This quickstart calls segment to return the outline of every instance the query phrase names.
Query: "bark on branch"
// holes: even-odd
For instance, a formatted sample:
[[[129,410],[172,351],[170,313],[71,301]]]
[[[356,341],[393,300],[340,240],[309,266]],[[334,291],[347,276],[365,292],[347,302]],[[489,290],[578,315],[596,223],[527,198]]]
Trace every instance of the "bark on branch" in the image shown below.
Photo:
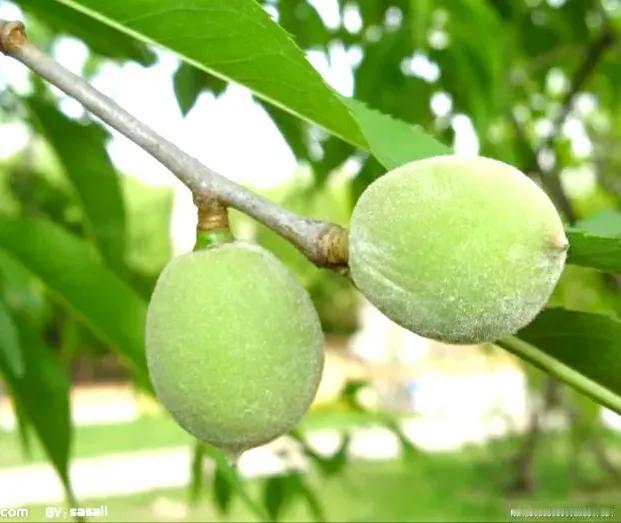
[[[347,267],[348,243],[348,231],[333,223],[302,217],[275,204],[213,171],[160,135],[125,110],[110,98],[101,93],[82,78],[74,74],[43,52],[28,40],[22,23],[0,20],[0,52],[17,60],[81,103],[86,109],[138,145],[162,163],[191,190],[195,198],[215,198],[227,206],[235,208],[255,218],[294,244],[307,258],[320,267],[338,268]]]

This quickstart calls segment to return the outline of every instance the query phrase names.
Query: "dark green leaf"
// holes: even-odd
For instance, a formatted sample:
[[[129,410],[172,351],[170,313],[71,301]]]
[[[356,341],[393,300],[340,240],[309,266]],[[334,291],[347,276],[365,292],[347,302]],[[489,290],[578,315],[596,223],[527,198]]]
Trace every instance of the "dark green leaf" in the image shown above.
[[[242,500],[250,511],[261,520],[269,520],[265,511],[262,506],[254,501],[247,491],[235,467],[229,461],[226,455],[219,449],[207,443],[203,444],[205,454],[213,460],[222,477],[222,481],[226,482],[230,487]]]
[[[105,148],[107,134],[96,124],[83,125],[69,119],[53,106],[38,98],[33,97],[28,100],[29,107],[40,128],[58,156],[66,174],[75,189],[87,220],[88,229],[106,260],[115,268],[122,268],[125,246],[125,215],[123,199],[118,175],[112,164]]]
[[[146,46],[128,35],[121,34],[99,21],[61,4],[51,2],[47,0],[14,0],[18,5],[49,27],[56,34],[62,34],[76,37],[85,41],[94,52],[113,59],[126,60],[134,60],[148,66],[154,62],[155,56]]]
[[[313,516],[315,521],[319,522],[323,522],[327,520],[325,513],[321,504],[314,491],[303,480],[299,475],[298,480],[300,494],[304,497],[311,512]]]
[[[4,250],[42,280],[60,301],[68,306],[105,341],[110,342],[143,378],[146,371],[143,339],[146,305],[129,286],[103,265],[89,248],[88,244],[46,221],[33,219],[19,219],[0,217],[0,244]]]
[[[68,471],[68,465],[71,434],[69,403],[69,382],[64,369],[45,344],[40,331],[23,315],[14,315],[21,345],[28,349],[23,351],[24,362],[22,375],[15,375],[9,367],[4,365],[4,360],[0,357],[0,371],[4,376],[21,417],[27,418],[34,429],[45,451],[60,477],[71,498],[71,492]]]
[[[345,433],[343,437],[340,445],[336,452],[331,457],[325,457],[315,451],[306,441],[302,434],[297,431],[291,431],[290,436],[294,438],[300,445],[303,453],[316,464],[320,471],[327,476],[333,475],[341,471],[347,461],[347,452],[349,447],[350,439],[349,434]]]
[[[296,158],[301,159],[305,158],[309,155],[306,133],[305,123],[296,118],[278,107],[265,102],[256,97],[257,102],[264,108],[290,147]]]
[[[413,459],[420,456],[420,452],[414,445],[403,431],[400,426],[397,420],[392,419],[388,418],[385,423],[388,428],[395,434],[398,439],[402,449],[402,456],[405,461],[409,462]]]
[[[291,494],[290,489],[291,484],[290,484],[288,476],[275,476],[266,480],[264,495],[264,503],[272,521],[278,521],[282,510],[288,498]]]
[[[325,515],[322,507],[313,491],[304,481],[300,473],[296,472],[292,472],[279,476],[275,476],[268,479],[265,484],[264,497],[264,503],[272,520],[277,521],[282,518],[283,513],[292,502],[297,498],[302,497],[306,502],[316,521],[325,521]]]
[[[621,237],[600,236],[575,229],[568,229],[567,234],[570,245],[568,256],[567,263],[598,269],[603,271],[616,272],[621,272]]]
[[[28,418],[22,407],[18,402],[14,402],[14,410],[17,423],[17,430],[22,452],[26,458],[30,458],[32,455],[32,426],[29,422]]]
[[[22,377],[24,372],[24,367],[22,349],[19,340],[17,328],[4,304],[0,300],[0,366],[4,367],[13,375],[18,378]]]
[[[530,324],[516,334],[519,338],[533,345],[564,364],[616,394],[621,396],[621,322],[604,315],[560,309],[547,309]]]
[[[208,89],[216,96],[222,93],[226,87],[226,82],[219,78],[209,74],[202,70],[183,62],[176,71],[173,78],[173,85],[177,101],[183,115],[185,116],[192,108],[195,104],[199,96],[204,89]]]
[[[227,481],[220,467],[216,467],[213,482],[213,493],[214,499],[221,513],[226,514],[228,511],[232,499],[233,489],[231,482]]]
[[[347,462],[347,453],[349,448],[350,438],[349,434],[345,433],[337,451],[330,457],[321,461],[319,465],[323,473],[327,475],[335,475],[342,471]]]
[[[279,23],[287,32],[291,34],[299,46],[305,49],[309,48],[326,47],[330,39],[330,35],[323,23],[315,7],[305,0],[287,0],[286,2],[282,2],[278,5],[279,19]]]
[[[196,442],[193,448],[193,455],[191,467],[191,477],[189,489],[190,499],[191,503],[196,503],[199,499],[203,486],[204,474],[203,470],[204,450],[202,443]]]

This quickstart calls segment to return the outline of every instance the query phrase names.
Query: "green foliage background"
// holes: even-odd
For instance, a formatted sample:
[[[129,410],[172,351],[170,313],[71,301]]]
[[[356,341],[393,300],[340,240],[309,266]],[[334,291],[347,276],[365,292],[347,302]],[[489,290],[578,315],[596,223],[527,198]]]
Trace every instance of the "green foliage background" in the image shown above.
[[[482,154],[514,164],[542,185],[564,215],[571,244],[568,267],[548,310],[517,336],[533,345],[535,351],[605,391],[612,407],[621,405],[621,332],[619,295],[621,260],[621,152],[621,4],[613,1],[583,0],[548,1],[540,0],[339,0],[340,15],[356,13],[361,27],[328,26],[307,0],[266,0],[263,6],[251,0],[106,0],[15,0],[26,14],[30,38],[49,50],[59,36],[71,35],[85,42],[90,52],[83,74],[88,78],[108,61],[154,64],[153,46],[163,47],[179,56],[179,67],[172,79],[182,113],[188,113],[203,90],[219,96],[231,81],[248,87],[273,120],[297,158],[311,175],[267,196],[300,213],[344,224],[363,188],[387,170],[406,161],[446,153],[454,140],[453,117],[463,114],[472,120]],[[147,301],[157,275],[172,253],[168,233],[173,198],[166,190],[150,188],[117,173],[105,149],[109,134],[94,118],[70,119],[59,110],[50,87],[33,77],[33,94],[24,99],[6,87],[0,93],[1,121],[28,121],[31,138],[25,150],[0,165],[0,374],[15,402],[23,434],[32,427],[69,490],[67,470],[71,436],[68,404],[69,370],[76,359],[116,353],[138,385],[149,390],[144,364],[143,325]],[[309,288],[328,333],[347,334],[355,330],[356,291],[340,276],[318,270],[275,234],[235,213],[232,220],[285,260]],[[266,506],[249,499],[235,473],[214,449],[197,446],[196,461],[210,456],[218,463],[217,497],[224,508],[232,488],[238,490],[259,517],[275,516],[291,491],[303,497],[319,517],[321,509],[301,476],[278,478],[268,485]],[[304,58],[304,51],[319,51],[330,57],[335,48],[356,49],[361,59],[354,69],[354,99],[336,94]],[[423,78],[407,65],[417,56],[437,66],[437,78]],[[355,159],[360,169],[352,179],[338,179],[338,170],[349,159]],[[452,104],[447,114],[433,113],[432,102],[439,94],[449,98]],[[575,406],[595,425],[592,403],[576,400]],[[576,147],[574,128],[588,138],[586,151]],[[46,397],[55,407],[42,409],[38,397]],[[262,7],[277,15],[277,24]],[[398,430],[389,418],[381,420]],[[318,455],[316,462],[330,469]]]

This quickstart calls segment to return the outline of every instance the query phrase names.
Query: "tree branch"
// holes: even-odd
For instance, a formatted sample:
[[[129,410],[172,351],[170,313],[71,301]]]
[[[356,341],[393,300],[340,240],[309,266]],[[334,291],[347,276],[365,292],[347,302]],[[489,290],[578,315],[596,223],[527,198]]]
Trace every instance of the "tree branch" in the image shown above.
[[[22,23],[0,20],[0,51],[22,63],[70,96],[79,101],[85,108],[138,145],[162,163],[191,190],[195,198],[215,198],[227,206],[235,208],[255,218],[291,242],[308,258],[318,266],[335,268],[347,266],[347,255],[348,231],[337,225],[323,221],[305,218],[285,209],[220,175],[207,167],[134,117],[108,97],[99,92],[86,81],[68,70],[39,49],[28,40]]]
[[[562,187],[559,174],[556,170],[547,170],[542,168],[539,159],[540,153],[552,147],[561,129],[572,109],[577,94],[581,91],[596,68],[607,50],[616,40],[616,35],[608,22],[606,20],[601,35],[589,46],[580,64],[575,71],[570,82],[570,88],[564,97],[558,114],[552,123],[552,129],[546,138],[537,148],[533,149],[529,146],[528,141],[517,121],[513,118],[513,123],[519,138],[531,151],[532,158],[530,159],[531,165],[528,170],[537,171],[540,175],[542,181],[571,224],[577,217],[572,205]]]
[[[576,70],[570,82],[570,88],[561,102],[561,109],[555,120],[552,123],[553,130],[537,149],[537,153],[551,146],[572,109],[574,101],[577,95],[583,88],[592,74],[595,70],[606,51],[615,41],[615,35],[610,25],[606,23],[601,35],[590,45],[585,54],[582,61]]]

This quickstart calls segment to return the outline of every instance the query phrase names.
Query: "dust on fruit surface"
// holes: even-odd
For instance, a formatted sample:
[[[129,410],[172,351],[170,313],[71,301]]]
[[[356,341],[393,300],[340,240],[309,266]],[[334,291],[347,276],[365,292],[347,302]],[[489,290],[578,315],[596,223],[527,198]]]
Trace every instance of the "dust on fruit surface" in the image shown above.
[[[261,247],[243,242],[233,242],[209,249],[186,254],[171,261],[160,275],[148,309],[146,332],[147,360],[153,385],[160,400],[182,426],[197,437],[231,452],[239,452],[269,441],[293,427],[309,407],[317,389],[323,366],[323,336],[318,317],[308,294],[278,259]]]
[[[371,184],[362,195],[353,211],[350,236],[350,267],[354,282],[369,300],[395,322],[423,336],[453,343],[473,343],[494,340],[514,332],[531,321],[546,303],[563,269],[568,244],[558,213],[545,193],[520,171],[504,163],[486,158],[462,158],[454,156],[441,156],[409,163],[388,173]]]

